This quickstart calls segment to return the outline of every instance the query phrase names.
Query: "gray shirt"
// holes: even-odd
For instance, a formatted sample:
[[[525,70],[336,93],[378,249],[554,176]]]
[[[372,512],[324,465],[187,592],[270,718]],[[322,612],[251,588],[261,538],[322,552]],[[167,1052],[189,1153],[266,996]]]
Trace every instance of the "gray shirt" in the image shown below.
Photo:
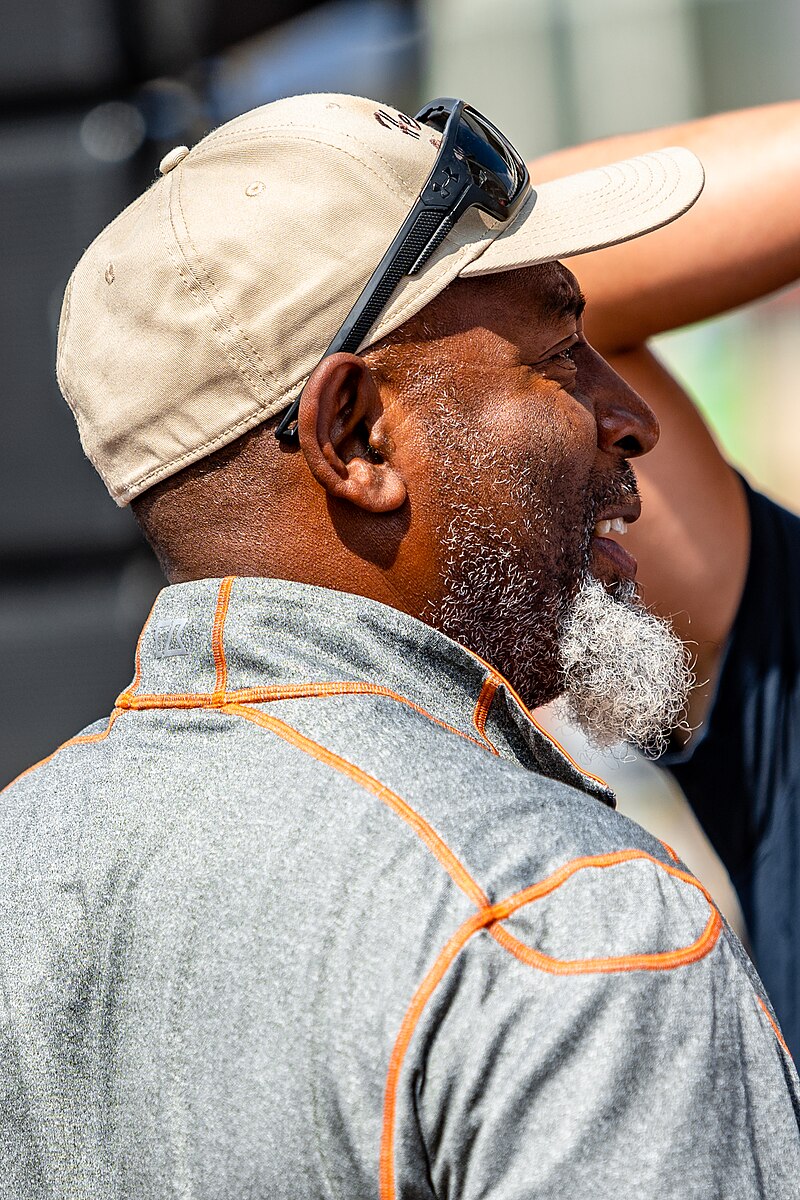
[[[0,1197],[84,1200],[318,1200],[612,1198],[800,1197],[799,1082],[757,975],[701,886],[660,842],[616,812],[605,784],[581,772],[538,728],[503,679],[461,647],[410,617],[359,597],[261,578],[176,585],[162,592],[140,640],[135,678],[112,714],[16,781],[4,794],[0,830]]]

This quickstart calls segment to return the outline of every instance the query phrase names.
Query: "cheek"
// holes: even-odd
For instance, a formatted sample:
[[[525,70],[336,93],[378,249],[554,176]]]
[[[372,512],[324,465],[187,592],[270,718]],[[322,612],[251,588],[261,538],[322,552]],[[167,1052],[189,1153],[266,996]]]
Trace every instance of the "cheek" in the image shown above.
[[[507,442],[509,453],[523,466],[532,467],[542,490],[551,496],[556,507],[572,507],[575,499],[583,503],[589,481],[595,466],[598,451],[596,423],[592,414],[579,402],[556,386],[551,386],[544,394],[528,397],[526,405],[516,407]]]
[[[440,438],[429,439],[420,424],[403,439],[402,451],[396,462],[406,482],[410,520],[408,532],[400,547],[397,566],[405,578],[407,592],[416,598],[418,610],[423,611],[426,605],[439,597],[445,572],[445,538],[451,519],[453,493],[459,491],[458,482],[452,479],[445,460],[452,451]]]
[[[412,424],[404,442],[415,555],[414,570],[424,591],[431,592],[446,572],[447,548],[443,545],[455,517],[463,523],[466,513],[499,530],[504,528],[536,558],[569,555],[584,536],[587,496],[597,453],[597,433],[592,413],[549,380],[532,387],[529,372],[499,381],[487,373],[480,378],[481,396],[460,394],[445,404],[433,428],[424,428],[422,420]]]

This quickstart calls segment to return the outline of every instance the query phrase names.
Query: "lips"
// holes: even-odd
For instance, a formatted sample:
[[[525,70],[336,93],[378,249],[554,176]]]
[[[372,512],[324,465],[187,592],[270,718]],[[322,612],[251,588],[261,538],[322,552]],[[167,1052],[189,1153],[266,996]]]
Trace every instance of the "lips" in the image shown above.
[[[591,545],[598,575],[608,574],[609,567],[615,576],[634,579],[638,568],[637,560],[608,534],[626,535],[628,525],[638,519],[640,512],[640,502],[638,498],[613,507],[607,507],[596,520]]]

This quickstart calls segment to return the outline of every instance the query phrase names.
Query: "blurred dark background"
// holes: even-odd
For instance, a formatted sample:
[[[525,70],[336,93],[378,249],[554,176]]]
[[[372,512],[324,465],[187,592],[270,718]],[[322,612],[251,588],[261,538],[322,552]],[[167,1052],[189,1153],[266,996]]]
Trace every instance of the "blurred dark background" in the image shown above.
[[[328,5],[268,0],[3,0],[0,22],[0,224],[4,257],[0,281],[0,337],[2,341],[3,489],[0,556],[0,785],[108,710],[132,675],[132,651],[139,630],[163,579],[128,510],[117,509],[82,453],[71,413],[60,396],[54,376],[55,339],[62,295],[72,266],[99,230],[154,179],[160,157],[178,143],[194,144],[206,131],[246,109],[295,92],[322,90],[389,95],[399,104],[413,106],[418,92],[418,20],[414,5],[400,0],[350,0]]]
[[[116,508],[82,454],[71,416],[53,377],[60,300],[71,268],[100,229],[153,180],[162,155],[249,108],[288,95],[310,91],[341,91],[375,97],[411,111],[435,95],[463,95],[492,116],[530,159],[561,146],[797,95],[800,0],[375,0],[334,0],[316,4],[274,0],[2,0],[0,11],[0,327],[3,440],[0,539],[0,786],[110,709],[132,675],[135,640],[163,579],[129,512]],[[800,424],[796,364],[800,290],[758,306],[660,339],[659,351],[697,398],[730,457],[761,487],[793,507],[800,507]],[[592,765],[612,781],[624,810],[675,846],[735,921],[737,907],[727,879],[678,793],[664,773],[632,756]],[[577,737],[571,748],[585,760],[586,749]]]

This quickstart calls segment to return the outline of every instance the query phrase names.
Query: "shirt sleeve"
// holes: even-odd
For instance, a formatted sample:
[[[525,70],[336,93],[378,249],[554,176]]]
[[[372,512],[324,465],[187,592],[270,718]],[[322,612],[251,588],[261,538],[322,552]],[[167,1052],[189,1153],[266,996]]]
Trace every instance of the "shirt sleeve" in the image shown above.
[[[416,1061],[403,1074],[394,1151],[396,1185],[383,1191],[401,1200],[430,1196],[477,1200],[544,1200],[559,1197],[592,1200],[676,1199],[689,1195],[794,1197],[800,1161],[792,1072],[734,942],[699,889],[648,858],[607,866],[589,865],[518,912],[497,931],[482,930],[472,935],[432,995],[408,1052]],[[429,1189],[420,1188],[421,1162],[425,1164]]]
[[[800,773],[800,519],[745,485],[751,517],[751,554],[744,591],[721,671],[717,693],[706,725],[687,748],[686,759],[669,765],[735,882],[752,869],[754,857],[778,837],[778,860],[793,872],[800,857],[800,813],[797,808]]]

